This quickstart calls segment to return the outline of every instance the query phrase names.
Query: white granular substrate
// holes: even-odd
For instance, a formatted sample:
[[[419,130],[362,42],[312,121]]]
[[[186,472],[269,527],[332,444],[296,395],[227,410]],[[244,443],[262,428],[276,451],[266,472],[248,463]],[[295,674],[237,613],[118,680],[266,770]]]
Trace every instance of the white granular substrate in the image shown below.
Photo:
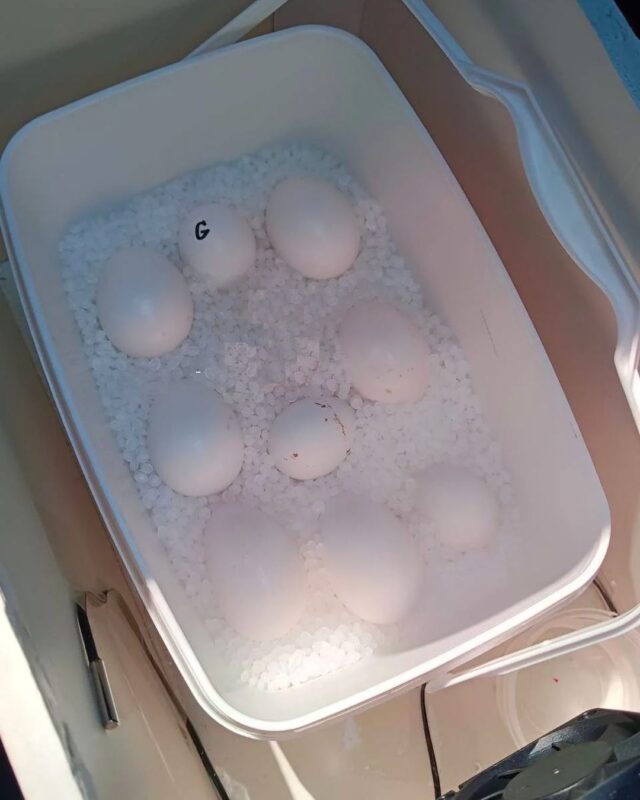
[[[472,388],[468,365],[450,330],[424,306],[421,290],[389,236],[382,210],[333,157],[303,145],[274,147],[174,179],[105,214],[85,219],[71,226],[60,244],[64,283],[111,428],[177,576],[209,630],[220,656],[242,682],[262,690],[287,689],[359,661],[377,649],[394,648],[404,635],[402,626],[380,627],[356,619],[332,594],[322,567],[322,546],[318,539],[318,519],[332,496],[347,488],[387,503],[417,536],[429,568],[447,569],[461,581],[489,559],[487,554],[451,554],[435,543],[426,525],[421,529],[412,516],[413,472],[442,460],[471,466],[489,483],[503,504],[505,522],[490,559],[507,561],[515,520],[509,480]],[[131,358],[114,349],[99,326],[95,302],[96,279],[107,258],[117,249],[137,245],[155,247],[179,265],[177,243],[179,222],[190,207],[214,201],[232,204],[250,219],[259,251],[255,270],[235,288],[209,293],[198,276],[183,268],[195,305],[194,325],[186,341],[170,354],[154,359]],[[309,602],[300,624],[280,641],[260,643],[240,638],[221,617],[205,572],[203,527],[219,502],[232,498],[259,508],[297,533],[308,574]],[[175,493],[161,482],[149,461],[145,438],[150,403],[165,386],[182,378],[194,378],[214,388],[234,408],[244,431],[245,455],[242,473],[223,494],[206,498],[188,498]],[[306,279],[275,256],[265,232],[264,213],[269,193],[283,177],[299,174],[321,176],[333,182],[353,199],[361,230],[361,251],[354,266],[339,278],[320,282]],[[374,298],[393,300],[422,329],[430,348],[431,383],[425,397],[413,405],[387,405],[366,401],[353,391],[341,364],[336,332],[341,317],[355,301]],[[272,464],[265,447],[272,419],[288,404],[303,397],[318,399],[329,393],[349,401],[356,412],[357,426],[351,453],[332,475],[299,483],[283,475]]]

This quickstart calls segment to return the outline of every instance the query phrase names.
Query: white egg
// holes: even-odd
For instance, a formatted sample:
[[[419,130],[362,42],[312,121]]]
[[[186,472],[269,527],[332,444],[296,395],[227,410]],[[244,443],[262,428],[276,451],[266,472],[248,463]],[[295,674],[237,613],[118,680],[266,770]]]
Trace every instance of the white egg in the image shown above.
[[[96,299],[99,319],[104,331],[115,347],[131,356],[152,358],[170,352],[184,340],[190,331],[193,318],[193,303],[186,283],[182,275],[163,254],[145,247],[133,247],[116,252],[108,261],[99,276]]]
[[[179,251],[184,262],[205,279],[210,288],[225,288],[237,282],[254,267],[256,259],[256,244],[253,232],[248,222],[233,208],[218,203],[199,206],[189,211],[180,226],[178,239]]]
[[[499,504],[494,494],[483,480],[468,468],[449,464],[437,464],[416,476],[416,509],[423,518],[431,522],[438,537],[446,546],[460,552],[482,548],[489,544],[498,532],[501,516]]]
[[[360,237],[358,221],[351,203],[343,193],[327,181],[312,177],[289,177],[278,184],[269,198],[266,211],[266,228],[273,247],[281,258],[308,278],[320,280],[338,277],[354,263],[360,247]]]
[[[314,479],[330,473],[344,460],[351,446],[355,427],[355,414],[347,403],[335,397],[319,400],[304,399],[294,402],[282,411],[272,424],[269,435],[268,450],[277,468],[288,476],[300,480]]]
[[[416,603],[423,579],[423,564],[419,550],[413,538],[391,511],[386,506],[373,502],[366,498],[346,492],[332,499],[321,520],[321,529],[324,542],[324,559],[328,577],[336,594],[351,612],[369,622],[380,624],[389,624],[399,621],[410,612]]]
[[[354,387],[366,398],[385,403],[408,403],[418,401],[427,389],[429,375],[428,362],[429,351],[425,340],[419,329],[394,306],[385,302],[376,300],[358,303],[347,311],[340,325],[339,339],[346,367]]]
[[[234,412],[214,390],[189,380],[183,380],[174,385],[154,402],[151,411],[147,437],[147,444],[150,458],[160,478],[176,492],[189,496],[198,497],[220,492],[232,483],[241,470],[244,452],[241,430]]]
[[[268,640],[283,636],[293,627],[300,617],[305,604],[306,582],[303,563],[295,540],[267,516],[254,509],[233,503],[214,506],[211,519],[205,529],[205,541],[208,576],[223,613],[229,623],[241,634],[251,639]]]

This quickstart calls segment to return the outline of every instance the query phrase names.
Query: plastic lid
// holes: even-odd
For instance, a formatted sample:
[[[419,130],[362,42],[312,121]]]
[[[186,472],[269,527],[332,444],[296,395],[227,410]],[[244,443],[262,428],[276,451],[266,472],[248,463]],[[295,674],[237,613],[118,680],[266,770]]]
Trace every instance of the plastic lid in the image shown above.
[[[613,708],[631,710],[640,708],[640,686],[637,675],[637,665],[640,659],[640,641],[636,635],[630,634],[497,678],[496,686],[499,711],[517,746],[522,747],[590,708]],[[515,639],[509,648],[511,652],[611,618],[614,614],[608,611],[589,608],[564,611]]]

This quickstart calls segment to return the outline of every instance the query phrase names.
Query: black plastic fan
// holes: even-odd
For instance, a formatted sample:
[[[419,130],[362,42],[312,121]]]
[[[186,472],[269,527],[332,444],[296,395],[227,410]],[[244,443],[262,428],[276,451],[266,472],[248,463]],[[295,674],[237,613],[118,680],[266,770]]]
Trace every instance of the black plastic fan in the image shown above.
[[[596,709],[585,713],[532,743],[466,782],[457,792],[450,792],[443,797],[449,800],[640,800],[640,714]]]

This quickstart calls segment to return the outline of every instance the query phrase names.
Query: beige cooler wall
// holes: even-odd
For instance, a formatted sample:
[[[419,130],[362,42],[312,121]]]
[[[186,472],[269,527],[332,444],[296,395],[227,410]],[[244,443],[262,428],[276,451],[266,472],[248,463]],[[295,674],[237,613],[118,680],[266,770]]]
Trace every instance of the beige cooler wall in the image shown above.
[[[249,4],[247,0],[91,0],[3,0],[0,15],[0,149],[19,127],[37,115],[95,91],[183,57],[214,31]]]

